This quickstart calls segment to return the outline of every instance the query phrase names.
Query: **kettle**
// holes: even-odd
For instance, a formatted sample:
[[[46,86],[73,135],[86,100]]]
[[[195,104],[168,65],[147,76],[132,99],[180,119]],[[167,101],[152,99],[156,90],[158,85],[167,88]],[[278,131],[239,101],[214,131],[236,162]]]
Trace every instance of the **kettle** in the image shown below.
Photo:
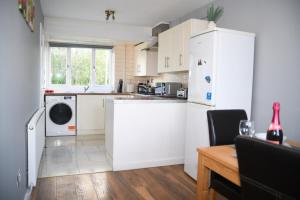
[[[134,84],[130,83],[127,83],[126,88],[126,92],[130,93],[134,93]]]

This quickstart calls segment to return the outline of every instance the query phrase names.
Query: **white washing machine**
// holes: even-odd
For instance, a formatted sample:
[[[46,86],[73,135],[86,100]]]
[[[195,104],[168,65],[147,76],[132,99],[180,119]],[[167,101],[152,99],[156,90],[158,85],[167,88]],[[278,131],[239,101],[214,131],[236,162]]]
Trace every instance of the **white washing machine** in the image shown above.
[[[76,96],[47,96],[45,97],[46,109],[46,136],[65,136],[76,135]]]

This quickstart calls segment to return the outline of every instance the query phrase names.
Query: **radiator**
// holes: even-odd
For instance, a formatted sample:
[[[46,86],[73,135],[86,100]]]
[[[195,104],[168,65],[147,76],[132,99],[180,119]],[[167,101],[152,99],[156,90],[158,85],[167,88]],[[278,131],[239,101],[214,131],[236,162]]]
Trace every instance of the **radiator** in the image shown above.
[[[39,169],[39,167],[43,150],[45,145],[45,109],[46,108],[42,107],[35,113],[28,124],[27,128],[28,132],[28,186],[31,187],[37,186],[36,185]]]

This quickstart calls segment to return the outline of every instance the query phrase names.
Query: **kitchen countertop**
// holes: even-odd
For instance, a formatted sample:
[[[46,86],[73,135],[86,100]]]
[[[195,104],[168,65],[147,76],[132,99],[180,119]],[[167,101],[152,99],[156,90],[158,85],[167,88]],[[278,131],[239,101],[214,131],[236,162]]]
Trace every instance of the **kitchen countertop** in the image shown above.
[[[156,96],[152,95],[145,95],[134,93],[101,93],[93,92],[81,93],[83,92],[78,93],[70,92],[71,93],[65,92],[61,93],[48,93],[43,95],[46,96],[68,96],[87,95],[102,95],[115,96],[119,96],[110,98],[116,103],[146,103],[144,102],[150,103],[148,102],[155,103],[186,103],[187,101],[186,99],[182,99],[175,97]]]
[[[80,92],[76,93],[72,92],[68,93],[69,92],[61,92],[63,93],[57,92],[59,93],[45,93],[44,96],[69,96],[84,95],[135,95],[132,93],[112,93],[114,92],[109,93],[105,93],[91,92],[85,92],[87,93]]]
[[[144,102],[150,103],[148,102],[155,103],[185,103],[188,101],[185,99],[181,99],[172,97],[168,98],[169,97],[150,96],[136,95],[130,95],[132,96],[116,97],[115,97],[111,99],[115,102],[113,103],[146,103]]]

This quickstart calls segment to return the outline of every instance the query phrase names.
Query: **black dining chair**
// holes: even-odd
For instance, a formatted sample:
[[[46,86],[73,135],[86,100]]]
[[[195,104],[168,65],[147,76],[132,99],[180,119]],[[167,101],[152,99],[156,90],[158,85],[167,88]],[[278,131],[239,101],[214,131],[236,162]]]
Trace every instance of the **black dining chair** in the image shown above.
[[[210,146],[234,144],[234,140],[237,135],[239,135],[239,126],[240,120],[247,120],[247,113],[243,110],[211,110],[207,112],[209,132]],[[227,198],[231,200],[236,200],[241,199],[241,192],[240,187],[229,181],[220,175],[214,172],[211,172],[210,188]]]
[[[281,145],[269,143],[270,142],[244,136],[238,136],[235,141],[236,145],[237,154],[241,184],[242,197],[246,200],[293,200],[300,199],[300,192],[299,188],[300,178],[300,149],[297,149]]]

